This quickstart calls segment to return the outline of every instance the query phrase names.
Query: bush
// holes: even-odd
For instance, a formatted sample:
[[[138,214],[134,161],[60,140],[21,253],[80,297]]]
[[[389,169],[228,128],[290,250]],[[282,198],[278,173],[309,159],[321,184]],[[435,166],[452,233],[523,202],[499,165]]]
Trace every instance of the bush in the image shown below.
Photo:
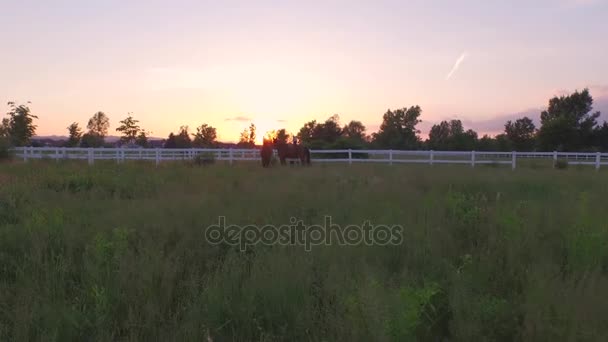
[[[569,164],[568,163],[567,161],[563,160],[557,160],[555,163],[555,167],[558,169],[567,169]]]
[[[215,163],[215,154],[212,152],[207,152],[203,153],[200,153],[195,156],[194,160],[194,164],[198,166],[213,164]]]

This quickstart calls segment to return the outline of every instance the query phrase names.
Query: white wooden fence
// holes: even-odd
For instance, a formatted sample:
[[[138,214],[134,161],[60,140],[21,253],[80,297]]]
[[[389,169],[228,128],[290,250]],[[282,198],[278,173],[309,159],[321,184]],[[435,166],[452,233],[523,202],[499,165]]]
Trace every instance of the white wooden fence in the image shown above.
[[[473,167],[479,164],[506,164],[515,169],[519,159],[551,160],[554,166],[558,160],[565,160],[568,164],[583,165],[593,165],[597,170],[602,165],[608,165],[608,153],[532,152],[488,152],[476,151],[382,150],[345,150],[311,150],[311,162],[316,162],[373,163],[385,163],[392,164],[402,163],[435,164],[469,164]],[[227,161],[231,164],[235,161],[260,161],[260,149],[234,149],[230,148],[218,149],[193,148],[187,149],[171,149],[157,148],[153,149],[137,148],[76,148],[54,147],[20,147],[12,149],[16,156],[26,162],[31,159],[78,160],[87,160],[89,164],[94,164],[94,160],[115,160],[118,164],[128,160],[144,160],[155,161],[156,165],[164,161],[187,160],[194,160],[198,155],[211,156],[216,160]],[[323,154],[335,155],[329,158],[323,157]],[[334,157],[338,154],[339,158]]]

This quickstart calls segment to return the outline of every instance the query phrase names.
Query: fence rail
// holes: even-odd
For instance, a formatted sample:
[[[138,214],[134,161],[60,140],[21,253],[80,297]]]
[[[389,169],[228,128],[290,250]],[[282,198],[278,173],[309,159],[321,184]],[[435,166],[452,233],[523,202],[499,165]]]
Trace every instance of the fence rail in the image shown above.
[[[478,164],[506,164],[515,169],[518,160],[535,159],[551,160],[554,167],[559,159],[575,165],[593,165],[597,170],[602,165],[608,165],[608,153],[540,152],[515,152],[456,151],[408,150],[359,150],[343,149],[341,150],[311,150],[311,160],[315,162],[376,163],[401,164],[405,163],[426,164],[469,164],[473,167]],[[12,149],[16,156],[26,162],[31,159],[78,160],[87,160],[89,164],[94,164],[94,160],[113,160],[119,163],[129,160],[145,160],[154,161],[158,166],[162,161],[193,160],[199,156],[209,156],[216,160],[227,161],[231,164],[236,161],[260,161],[260,149],[234,149],[230,148],[218,149],[199,148],[177,149],[171,149],[157,148],[153,149],[139,148],[77,148],[55,147],[19,147]]]

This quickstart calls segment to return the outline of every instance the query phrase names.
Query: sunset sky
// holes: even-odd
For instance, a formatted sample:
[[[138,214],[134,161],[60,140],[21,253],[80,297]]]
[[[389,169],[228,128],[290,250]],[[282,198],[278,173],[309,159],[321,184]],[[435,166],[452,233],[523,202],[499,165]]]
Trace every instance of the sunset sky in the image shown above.
[[[481,134],[499,132],[506,120],[525,114],[536,118],[550,97],[589,87],[598,109],[608,115],[608,0],[583,0],[439,1],[435,0],[395,1],[155,1],[0,0],[0,101],[32,102],[30,108],[39,117],[37,135],[67,135],[66,127],[75,120],[83,127],[96,111],[104,111],[110,118],[112,136],[118,123],[130,113],[154,136],[163,138],[187,124],[191,131],[205,122],[217,128],[219,141],[238,141],[239,133],[253,121],[260,137],[268,130],[284,128],[294,133],[308,120],[324,120],[337,112],[343,124],[355,119],[363,122],[371,133],[377,130],[385,110],[420,105],[422,109],[422,134],[426,135],[431,125],[445,119],[458,118]]]

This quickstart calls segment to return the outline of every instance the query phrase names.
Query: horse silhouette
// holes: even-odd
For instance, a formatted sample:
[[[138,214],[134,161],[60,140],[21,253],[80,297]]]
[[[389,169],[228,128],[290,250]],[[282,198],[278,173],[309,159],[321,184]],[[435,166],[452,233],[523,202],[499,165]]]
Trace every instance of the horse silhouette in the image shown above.
[[[299,159],[302,165],[310,165],[310,150],[306,147],[299,145],[293,144],[289,144],[284,141],[280,141],[275,138],[273,141],[273,145],[277,150],[281,165],[286,165],[286,158],[295,159]]]
[[[263,166],[265,168],[270,166],[273,153],[273,146],[272,141],[264,139],[262,147],[260,152]]]

